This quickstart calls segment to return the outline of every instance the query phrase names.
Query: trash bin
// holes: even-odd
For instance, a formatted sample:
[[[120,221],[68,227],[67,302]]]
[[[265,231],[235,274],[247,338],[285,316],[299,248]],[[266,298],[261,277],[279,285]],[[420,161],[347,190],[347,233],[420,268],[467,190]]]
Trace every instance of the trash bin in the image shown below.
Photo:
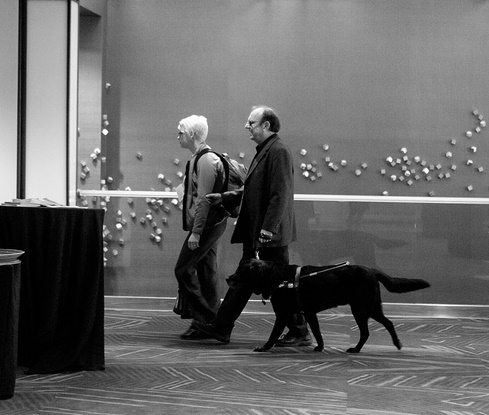
[[[19,309],[21,274],[21,262],[17,258],[24,252],[20,251],[0,249],[0,399],[10,399],[14,395],[17,364],[18,332]]]

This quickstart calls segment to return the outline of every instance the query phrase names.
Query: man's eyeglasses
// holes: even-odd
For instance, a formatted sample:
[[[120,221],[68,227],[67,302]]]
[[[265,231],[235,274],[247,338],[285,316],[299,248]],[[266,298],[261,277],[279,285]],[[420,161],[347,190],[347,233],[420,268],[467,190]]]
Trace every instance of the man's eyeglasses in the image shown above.
[[[250,128],[253,128],[254,125],[258,123],[261,123],[261,121],[248,120],[247,122],[247,126],[248,124]]]

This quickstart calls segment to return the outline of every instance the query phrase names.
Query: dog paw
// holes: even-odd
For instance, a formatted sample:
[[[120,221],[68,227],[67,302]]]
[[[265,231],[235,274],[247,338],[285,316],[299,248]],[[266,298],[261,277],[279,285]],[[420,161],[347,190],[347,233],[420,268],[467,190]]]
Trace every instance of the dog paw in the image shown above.
[[[401,350],[402,346],[402,343],[398,340],[394,342],[394,344],[398,350]]]
[[[324,347],[320,346],[316,346],[314,349],[315,352],[322,352],[324,349]]]
[[[355,348],[351,348],[347,349],[346,353],[352,353],[350,354],[356,353],[360,353],[358,352],[360,351]]]
[[[254,350],[254,352],[266,352],[270,349],[268,349],[262,346],[258,346],[260,347],[256,347]]]

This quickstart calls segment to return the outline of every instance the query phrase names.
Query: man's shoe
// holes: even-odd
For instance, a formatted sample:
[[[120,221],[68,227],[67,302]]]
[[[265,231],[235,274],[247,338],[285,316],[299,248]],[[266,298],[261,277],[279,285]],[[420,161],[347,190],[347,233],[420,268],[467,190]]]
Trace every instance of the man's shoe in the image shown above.
[[[193,324],[196,329],[205,335],[211,336],[213,338],[221,342],[226,344],[230,342],[230,332],[223,332],[215,328],[215,326],[211,323],[204,323],[196,321]]]
[[[188,330],[183,333],[180,337],[185,340],[196,340],[209,339],[213,337],[211,336],[207,335],[202,332],[198,330],[192,325],[191,325]]]
[[[283,336],[276,342],[275,347],[291,347],[308,346],[312,345],[311,337],[309,333],[302,335],[297,336],[292,334],[289,332]]]

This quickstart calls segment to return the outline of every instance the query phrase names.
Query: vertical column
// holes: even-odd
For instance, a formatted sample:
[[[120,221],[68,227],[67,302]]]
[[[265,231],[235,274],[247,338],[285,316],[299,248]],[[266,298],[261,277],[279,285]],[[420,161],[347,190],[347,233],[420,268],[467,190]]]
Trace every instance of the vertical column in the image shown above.
[[[12,199],[16,197],[17,154],[17,94],[18,72],[18,0],[2,0],[0,3],[0,80],[0,203]]]
[[[69,49],[68,66],[68,103],[69,109],[68,113],[67,126],[68,133],[67,137],[68,141],[67,162],[67,177],[68,205],[76,205],[77,170],[78,134],[79,78],[79,19],[80,13],[78,1],[70,0],[69,7],[69,17],[70,21],[69,28],[69,41],[68,45]]]
[[[75,168],[70,166],[76,162],[77,83],[78,73],[77,51],[78,33],[78,3],[73,0],[27,0],[27,20],[25,126],[25,197],[46,197],[61,203],[74,203],[74,197],[68,195],[68,188],[76,186]]]

